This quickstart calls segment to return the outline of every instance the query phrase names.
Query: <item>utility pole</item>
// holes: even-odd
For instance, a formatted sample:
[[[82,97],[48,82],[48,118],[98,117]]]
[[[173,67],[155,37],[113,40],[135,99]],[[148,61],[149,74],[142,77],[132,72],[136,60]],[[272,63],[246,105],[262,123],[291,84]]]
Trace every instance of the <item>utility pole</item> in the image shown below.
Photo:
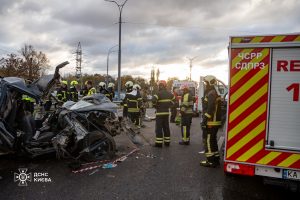
[[[191,82],[192,80],[191,76],[192,70],[192,64],[193,60],[197,58],[199,56],[196,56],[192,58],[187,57],[187,58],[190,62],[190,78],[189,78]]]
[[[124,6],[128,0],[125,0],[123,4],[119,4],[119,3],[113,0],[104,0],[108,2],[112,2],[114,3],[118,6],[119,10],[119,41],[118,58],[118,100],[120,100],[121,84],[121,32],[122,16],[122,11]]]
[[[117,51],[112,49],[116,47],[119,45],[114,45],[116,46],[111,47],[108,52],[107,57],[107,68],[106,83],[107,87],[108,85],[108,76],[109,62],[109,57],[110,53],[116,52]]]
[[[81,84],[81,88],[83,88],[82,75],[81,69],[82,57],[82,53],[81,44],[79,41],[77,49],[75,53],[76,53],[76,71],[75,75],[77,79],[80,79]]]

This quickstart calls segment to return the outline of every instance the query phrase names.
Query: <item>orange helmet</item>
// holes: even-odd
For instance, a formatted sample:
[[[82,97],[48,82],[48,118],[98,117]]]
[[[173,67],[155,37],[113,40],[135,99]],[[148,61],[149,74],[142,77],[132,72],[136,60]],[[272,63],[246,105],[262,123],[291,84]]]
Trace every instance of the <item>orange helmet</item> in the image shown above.
[[[186,84],[184,84],[180,86],[180,90],[189,90],[189,86]]]
[[[166,87],[167,85],[166,81],[165,80],[162,80],[158,81],[158,86],[159,86],[162,85],[160,86]]]

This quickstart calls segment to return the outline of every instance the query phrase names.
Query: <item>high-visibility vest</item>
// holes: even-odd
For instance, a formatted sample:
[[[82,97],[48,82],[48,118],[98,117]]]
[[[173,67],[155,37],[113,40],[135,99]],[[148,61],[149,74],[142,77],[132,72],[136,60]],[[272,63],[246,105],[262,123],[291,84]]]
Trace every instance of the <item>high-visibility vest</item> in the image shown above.
[[[188,114],[192,114],[193,112],[193,99],[189,93],[187,93],[183,95],[183,100],[181,104],[180,109],[183,113]]]
[[[96,93],[96,89],[93,87],[90,89],[89,90],[87,96],[90,96]]]

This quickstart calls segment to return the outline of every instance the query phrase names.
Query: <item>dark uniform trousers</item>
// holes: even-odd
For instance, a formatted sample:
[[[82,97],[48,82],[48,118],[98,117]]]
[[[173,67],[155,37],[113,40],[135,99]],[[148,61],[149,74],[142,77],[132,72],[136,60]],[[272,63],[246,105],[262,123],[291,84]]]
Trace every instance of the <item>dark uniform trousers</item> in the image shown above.
[[[189,142],[190,140],[190,132],[192,120],[192,116],[194,115],[190,114],[182,114],[181,119],[181,126],[182,140],[185,142]]]
[[[169,119],[169,115],[159,115],[157,116],[156,117],[156,125],[155,129],[156,135],[156,144],[162,144],[164,142],[166,144],[170,144],[170,136]]]
[[[204,144],[206,158],[209,162],[214,163],[219,162],[219,160],[220,156],[218,151],[217,136],[218,131],[219,127],[217,126],[211,126],[213,127],[201,129],[203,130],[203,138],[205,145]]]
[[[140,112],[128,112],[127,114],[130,119],[136,126],[140,126],[141,122],[140,121]]]
[[[219,160],[220,156],[218,150],[217,135],[219,127],[220,129],[221,123],[221,109],[220,98],[216,91],[214,89],[209,91],[208,91],[206,95],[205,96],[203,106],[203,117],[204,121],[207,121],[206,126],[202,126],[203,134],[204,145],[206,158],[208,162],[216,164],[219,164]]]

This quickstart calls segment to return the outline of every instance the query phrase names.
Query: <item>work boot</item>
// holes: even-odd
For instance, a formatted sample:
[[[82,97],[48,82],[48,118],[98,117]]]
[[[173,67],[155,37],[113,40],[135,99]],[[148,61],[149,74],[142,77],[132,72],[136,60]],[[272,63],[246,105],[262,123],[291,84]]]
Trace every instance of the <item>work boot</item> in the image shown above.
[[[215,168],[217,165],[214,163],[210,162],[206,160],[202,161],[200,161],[200,166],[208,167]]]
[[[221,165],[220,164],[220,160],[219,156],[215,157],[214,158],[214,162],[216,165],[217,166]]]
[[[162,144],[160,143],[155,143],[154,147],[157,147],[162,148]]]
[[[165,142],[164,144],[167,148],[168,146],[169,148],[170,144],[169,142]]]

